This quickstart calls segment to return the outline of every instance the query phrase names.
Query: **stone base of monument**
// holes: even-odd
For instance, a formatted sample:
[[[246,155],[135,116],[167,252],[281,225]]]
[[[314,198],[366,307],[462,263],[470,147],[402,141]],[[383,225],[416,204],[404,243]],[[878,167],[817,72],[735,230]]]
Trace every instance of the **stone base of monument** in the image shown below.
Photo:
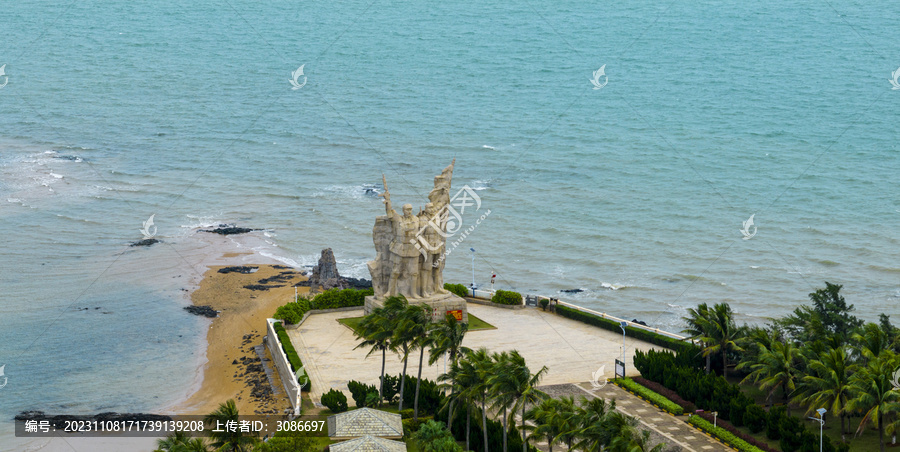
[[[431,296],[426,298],[408,299],[409,305],[427,304],[432,310],[432,321],[435,322],[441,321],[447,313],[453,314],[459,320],[468,324],[467,303],[463,298],[451,293]],[[378,299],[374,296],[367,296],[365,299],[365,314],[367,315],[375,309],[383,306],[384,299]]]

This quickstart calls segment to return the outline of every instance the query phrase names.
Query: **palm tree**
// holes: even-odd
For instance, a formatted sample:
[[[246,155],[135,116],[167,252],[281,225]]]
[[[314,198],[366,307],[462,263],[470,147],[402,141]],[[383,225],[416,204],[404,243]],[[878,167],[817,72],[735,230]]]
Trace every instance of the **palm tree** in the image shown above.
[[[787,404],[789,394],[796,389],[797,371],[796,366],[800,352],[791,341],[780,342],[779,338],[772,336],[768,346],[759,344],[760,350],[755,361],[743,361],[738,368],[750,367],[751,371],[749,375],[743,379],[741,383],[749,382],[758,383],[761,390],[768,390],[767,401],[778,388],[782,389],[784,400],[787,406],[788,414],[790,413],[790,408]]]
[[[851,363],[844,346],[831,349],[820,355],[819,359],[810,361],[808,366],[810,374],[802,377],[798,389],[797,401],[808,406],[807,414],[818,408],[827,408],[832,414],[840,416],[842,440],[847,431],[845,428],[846,406],[851,397],[852,389],[850,376],[855,373],[856,365]]]
[[[430,335],[430,342],[431,348],[429,354],[429,365],[433,365],[437,362],[441,355],[448,354],[452,365],[457,363],[460,355],[470,349],[462,346],[463,339],[468,330],[468,323],[459,322],[452,314],[446,314],[444,319],[434,325]],[[453,404],[456,398],[452,396],[456,390],[457,386],[451,384],[450,389],[451,395],[448,416],[448,425],[451,425],[453,417]]]
[[[180,431],[176,431],[165,438],[157,440],[157,449],[153,452],[207,452],[208,448],[201,438],[191,438],[187,433]]]
[[[492,408],[498,410],[502,409],[503,413],[502,419],[503,429],[503,452],[507,452],[508,426],[508,410],[515,404],[515,397],[512,391],[513,387],[512,379],[509,370],[513,366],[509,352],[504,351],[497,353],[493,353],[492,358],[491,373],[486,381],[489,396],[494,402]]]
[[[476,350],[470,351],[464,355],[473,368],[474,380],[467,390],[472,392],[473,399],[477,397],[481,399],[482,405],[482,429],[484,437],[484,451],[488,452],[488,434],[486,414],[487,412],[488,386],[487,381],[494,369],[492,357],[489,352],[484,346]]]
[[[540,380],[549,370],[545,365],[537,372],[532,374],[524,359],[516,349],[505,355],[505,361],[497,360],[498,371],[495,375],[494,385],[499,393],[508,393],[512,400],[510,419],[517,410],[521,410],[523,430],[522,428],[523,452],[527,452],[527,440],[524,429],[525,411],[527,405],[533,405],[547,398],[547,394],[536,388]]]
[[[236,428],[239,422],[239,413],[234,400],[230,398],[227,402],[220,404],[216,410],[204,417],[204,423],[212,426],[212,431],[210,431],[211,444],[217,451],[230,452],[247,452],[252,450],[253,446],[259,442],[258,438],[246,436]],[[228,427],[232,425],[236,427]]]
[[[853,341],[855,342],[860,353],[868,360],[874,359],[878,357],[882,351],[890,350],[892,344],[887,334],[879,325],[872,323],[867,323],[862,329],[861,333],[854,333],[852,336]]]
[[[626,452],[664,452],[667,443],[660,443],[652,447],[650,442],[651,432],[647,430],[628,429],[625,437],[627,440],[628,444],[624,450]]]
[[[562,432],[557,429],[557,424],[552,421],[554,416],[560,411],[559,407],[560,403],[557,399],[548,398],[533,406],[527,410],[524,419],[531,420],[535,424],[533,427],[526,424],[522,424],[524,429],[531,431],[527,438],[533,441],[542,440],[546,440],[548,444],[549,452],[553,452],[553,445],[557,436]]]
[[[573,396],[563,396],[558,399],[556,406],[556,412],[552,413],[549,420],[555,430],[559,432],[555,438],[554,436],[553,442],[561,442],[565,444],[569,450],[572,450],[574,443],[578,437],[580,424],[579,426],[578,412]]]
[[[391,344],[390,340],[393,334],[394,327],[393,323],[398,314],[396,308],[400,300],[391,301],[387,299],[383,307],[375,308],[369,315],[365,316],[355,331],[357,338],[364,339],[354,348],[370,347],[367,357],[379,351],[382,353],[382,361],[379,390],[379,402],[383,397],[385,368],[386,360],[386,354]]]
[[[723,376],[727,378],[728,367],[727,354],[730,351],[743,351],[737,342],[744,334],[745,329],[736,326],[730,305],[726,303],[715,304],[709,315],[708,321],[712,328],[711,335],[706,341],[706,347],[703,353],[707,356],[716,352],[721,353],[723,364]]]
[[[682,332],[690,335],[690,339],[696,339],[702,343],[704,348],[712,342],[713,327],[709,320],[710,318],[710,311],[707,303],[702,303],[696,307],[688,309],[688,316],[682,318],[688,326]],[[706,373],[711,372],[711,355],[707,353],[703,355],[706,357]]]
[[[611,411],[606,417],[606,428],[609,429],[610,440],[609,445],[609,450],[616,451],[631,451],[633,440],[636,435],[639,435],[637,428],[638,422],[636,418],[624,414],[618,411]]]
[[[897,356],[890,351],[882,351],[877,358],[869,360],[868,365],[852,375],[851,380],[855,396],[846,407],[851,410],[860,410],[865,413],[856,434],[861,433],[867,423],[877,424],[881,452],[884,452],[884,422],[886,417],[900,409],[898,402],[900,396],[891,383],[892,376],[900,363]]]
[[[577,409],[578,441],[575,445],[575,448],[585,451],[600,451],[609,446],[612,438],[608,420],[609,414],[615,410],[615,400],[608,402],[601,398],[596,398],[588,399],[582,396],[580,405]]]
[[[431,341],[430,329],[432,328],[430,307],[426,305],[420,305],[416,306],[410,306],[405,315],[405,321],[400,328],[409,328],[408,334],[412,337],[412,348],[419,348],[420,353],[416,385],[414,399],[414,421],[418,421],[418,404],[424,355],[425,349],[430,345]]]
[[[410,306],[404,297],[395,297],[385,300],[385,307],[398,313],[397,315],[389,325],[392,331],[392,335],[390,341],[390,348],[399,354],[403,363],[403,369],[401,377],[401,382],[399,394],[399,410],[403,409],[405,387],[405,383],[407,372],[408,358],[417,337],[416,317],[415,310],[422,310],[421,306]]]

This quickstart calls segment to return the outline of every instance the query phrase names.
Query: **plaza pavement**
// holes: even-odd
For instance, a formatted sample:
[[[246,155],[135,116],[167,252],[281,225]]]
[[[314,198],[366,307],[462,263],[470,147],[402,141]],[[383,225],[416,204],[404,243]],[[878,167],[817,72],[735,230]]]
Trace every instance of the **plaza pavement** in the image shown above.
[[[485,347],[494,352],[516,349],[523,356],[533,373],[547,365],[548,371],[541,381],[541,385],[587,382],[591,380],[592,374],[604,365],[605,376],[612,379],[614,372],[614,360],[621,357],[622,335],[533,308],[527,308],[514,310],[468,303],[468,311],[497,328],[489,330],[467,332],[463,345],[472,348]],[[339,318],[358,317],[364,315],[361,310],[316,314],[310,315],[298,328],[287,331],[311,379],[311,399],[318,404],[322,395],[332,388],[343,391],[350,400],[347,382],[351,380],[377,385],[381,368],[381,352],[367,357],[368,349],[355,349],[358,342],[349,328],[337,322]],[[632,364],[635,350],[649,350],[653,345],[629,337],[625,339],[627,375],[638,375]],[[445,370],[444,359],[440,360],[432,366],[428,366],[427,350],[422,376],[434,380]],[[402,372],[402,363],[396,354],[388,352],[385,372],[396,376]],[[418,352],[409,359],[408,374],[415,376],[418,368]]]

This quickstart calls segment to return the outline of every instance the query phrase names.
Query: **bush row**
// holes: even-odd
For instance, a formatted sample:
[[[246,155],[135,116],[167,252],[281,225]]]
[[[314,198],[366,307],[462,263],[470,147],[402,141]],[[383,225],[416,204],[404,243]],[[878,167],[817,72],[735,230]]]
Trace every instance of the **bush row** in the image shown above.
[[[684,413],[692,413],[698,410],[696,405],[682,398],[675,392],[658,383],[646,379],[641,377],[630,377],[634,382],[662,396],[683,408]]]
[[[635,367],[644,378],[661,384],[665,387],[674,391],[681,397],[708,411],[718,411],[718,422],[734,436],[762,450],[773,450],[761,446],[761,442],[737,429],[746,425],[751,432],[759,434],[765,427],[767,437],[772,440],[778,440],[782,452],[807,452],[809,442],[816,439],[814,434],[807,429],[797,417],[787,416],[783,407],[772,409],[767,413],[751,399],[740,391],[740,387],[729,382],[724,377],[704,373],[699,368],[687,366],[676,356],[669,352],[650,350],[646,352],[637,351],[634,360]],[[829,438],[825,437],[822,451],[832,452],[845,450],[846,445],[834,446]],[[700,416],[711,421],[713,417],[707,413]]]
[[[522,305],[523,298],[521,294],[517,292],[501,290],[497,290],[491,298],[491,302],[504,305]]]
[[[641,385],[626,377],[627,378],[618,378],[613,382],[617,385],[633,393],[657,406],[662,409],[674,415],[680,415],[684,414],[684,408],[663,396]]]
[[[371,287],[367,289],[329,289],[315,296],[310,303],[312,309],[320,310],[321,309],[331,309],[348,307],[363,306],[365,297],[367,296],[374,295],[374,291]]]
[[[700,355],[702,350],[693,344],[640,328],[629,326],[625,326],[627,336],[664,347],[674,351],[685,360],[693,365],[703,365],[703,359]],[[589,313],[562,305],[557,305],[555,308],[557,313],[568,318],[579,321],[611,331],[621,333],[621,328],[619,322],[608,319]]]
[[[374,393],[377,397],[379,391],[375,385],[367,385],[351,379],[348,383],[348,388],[357,407],[360,408],[377,405],[377,399],[371,404],[369,404],[370,398],[370,394]]]
[[[763,450],[746,442],[740,438],[720,427],[714,427],[713,424],[698,416],[691,416],[687,422],[703,431],[708,433],[741,452],[763,452]]]
[[[302,362],[299,357],[288,336],[288,335],[283,326],[279,321],[274,324],[274,329],[276,333],[289,362],[293,372],[297,373],[303,366]],[[302,384],[307,382],[308,378],[300,376],[306,380],[299,382]],[[306,386],[304,389],[309,390],[310,386]]]
[[[461,284],[454,284],[444,283],[444,289],[449,291],[456,295],[464,298],[468,296],[468,289],[465,285]]]
[[[310,302],[305,299],[298,299],[296,302],[288,303],[277,308],[273,318],[284,321],[290,324],[297,324],[311,308]]]

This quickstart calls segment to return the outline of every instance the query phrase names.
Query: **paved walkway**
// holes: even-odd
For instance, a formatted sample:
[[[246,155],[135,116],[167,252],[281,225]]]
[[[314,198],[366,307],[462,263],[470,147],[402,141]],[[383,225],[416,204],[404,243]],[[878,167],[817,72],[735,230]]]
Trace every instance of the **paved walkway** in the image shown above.
[[[668,447],[676,445],[681,447],[684,452],[724,452],[733,450],[691,426],[685,422],[686,417],[676,417],[613,384],[609,384],[595,391],[589,383],[582,383],[577,385],[569,385],[572,389],[574,395],[579,393],[588,397],[597,397],[607,399],[615,399],[617,409],[625,414],[637,417],[645,427],[663,438]]]
[[[614,360],[621,356],[622,335],[532,308],[514,310],[478,305],[469,303],[469,312],[498,328],[492,330],[472,331],[465,336],[464,345],[471,348],[486,347],[492,351],[519,350],[533,372],[546,365],[549,370],[541,382],[548,385],[590,381],[593,373],[603,366],[605,377],[612,378],[614,370]],[[351,330],[338,322],[339,318],[357,317],[364,315],[361,310],[310,315],[302,325],[288,333],[310,376],[312,385],[311,395],[314,402],[318,402],[323,394],[333,388],[344,391],[349,396],[347,381],[354,380],[373,385],[378,382],[381,368],[381,353],[366,357],[368,350],[355,348],[358,342]],[[631,363],[635,350],[649,350],[653,345],[627,337],[626,374],[636,374]],[[427,356],[422,376],[432,380],[445,371],[443,359],[433,366],[427,366]],[[396,354],[388,353],[386,372],[395,375],[402,373],[402,363]],[[414,376],[418,368],[418,354],[410,358],[408,373]]]

